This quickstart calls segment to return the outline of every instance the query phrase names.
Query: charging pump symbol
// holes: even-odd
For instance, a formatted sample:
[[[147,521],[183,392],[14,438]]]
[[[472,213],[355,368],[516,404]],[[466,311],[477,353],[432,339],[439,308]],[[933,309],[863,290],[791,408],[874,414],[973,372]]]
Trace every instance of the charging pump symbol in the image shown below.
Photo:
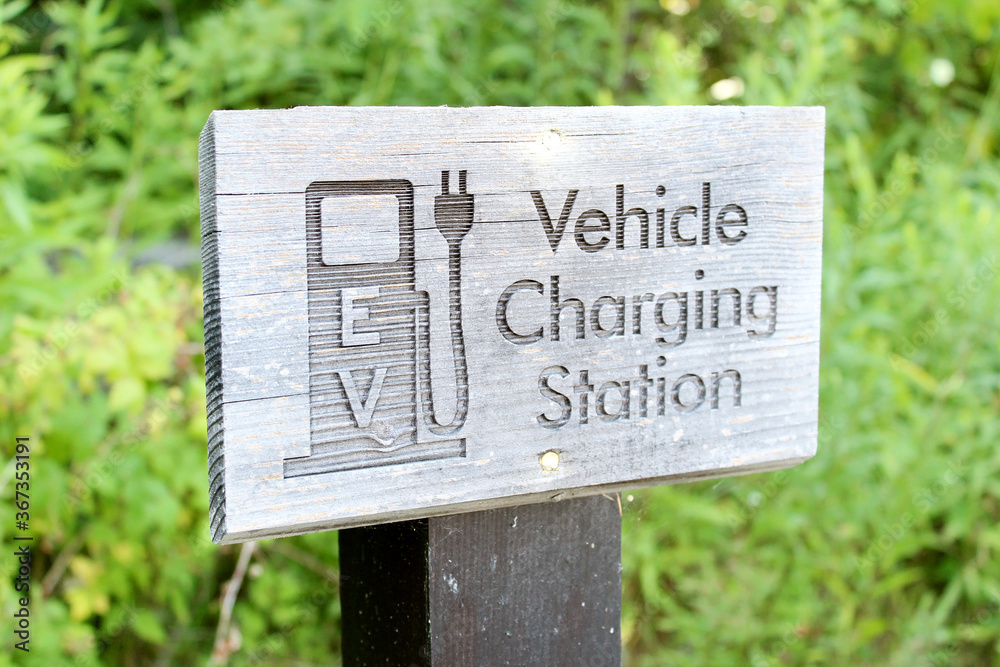
[[[313,182],[306,190],[307,279],[309,330],[310,403],[310,456],[285,459],[284,476],[290,477],[436,459],[465,456],[466,440],[455,437],[468,418],[469,382],[462,318],[461,275],[461,244],[474,222],[474,197],[467,192],[467,171],[459,171],[458,192],[450,192],[448,170],[441,173],[441,193],[434,198],[434,223],[448,244],[448,303],[450,338],[455,373],[456,407],[451,419],[443,422],[436,411],[431,382],[429,296],[416,290],[414,240],[414,198],[412,182],[403,179]],[[418,411],[431,438],[418,438]]]

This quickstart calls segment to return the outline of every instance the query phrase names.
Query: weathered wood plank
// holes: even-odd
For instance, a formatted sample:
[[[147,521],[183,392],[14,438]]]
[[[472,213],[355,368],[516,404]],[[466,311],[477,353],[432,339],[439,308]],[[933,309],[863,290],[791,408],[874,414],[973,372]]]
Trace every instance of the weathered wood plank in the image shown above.
[[[201,137],[201,173],[213,539],[229,542],[566,498],[632,487],[789,467],[812,456],[816,447],[824,121],[821,108],[303,108],[278,111],[214,112]]]
[[[538,504],[344,530],[340,534],[344,665],[573,665],[605,667],[621,663],[620,613],[621,601],[621,520],[618,503],[613,497],[598,496],[555,503]]]

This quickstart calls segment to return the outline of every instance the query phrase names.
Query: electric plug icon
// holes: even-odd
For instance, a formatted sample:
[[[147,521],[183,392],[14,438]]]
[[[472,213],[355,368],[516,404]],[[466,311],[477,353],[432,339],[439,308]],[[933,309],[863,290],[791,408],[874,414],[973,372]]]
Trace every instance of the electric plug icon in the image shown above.
[[[450,248],[456,249],[473,225],[474,211],[474,197],[466,191],[467,174],[466,170],[459,171],[459,192],[454,194],[449,192],[449,172],[445,170],[442,174],[441,194],[435,197],[434,204],[435,223],[438,229],[448,242]]]
[[[433,413],[433,408],[425,415],[431,432],[437,435],[452,435],[460,429],[466,421],[469,403],[469,381],[462,319],[461,274],[461,243],[472,227],[474,216],[474,198],[466,190],[467,170],[459,170],[459,192],[454,194],[449,192],[449,172],[445,169],[442,173],[441,194],[435,197],[434,208],[435,224],[448,243],[449,305],[448,309],[456,377],[456,405],[454,417],[448,424],[441,423]],[[426,378],[429,396],[431,391],[429,374]]]

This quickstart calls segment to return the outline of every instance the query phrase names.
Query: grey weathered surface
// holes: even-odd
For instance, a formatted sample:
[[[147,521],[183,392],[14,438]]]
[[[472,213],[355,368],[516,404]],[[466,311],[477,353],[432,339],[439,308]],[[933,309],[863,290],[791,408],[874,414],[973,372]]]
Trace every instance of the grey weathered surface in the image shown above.
[[[508,506],[634,487],[783,468],[805,460],[816,452],[824,120],[822,108],[599,108],[323,108],[213,113],[202,135],[200,159],[213,539],[228,542]],[[550,295],[557,276],[561,300],[581,299],[584,338],[577,340],[576,305],[562,312],[559,341],[553,340]],[[656,299],[663,303],[661,328],[679,320],[686,297],[687,336],[682,345],[654,323]],[[642,236],[639,214],[627,215],[633,207],[645,209],[650,225]],[[497,304],[517,282],[505,319]],[[541,464],[545,452],[558,452],[558,466]],[[450,191],[443,197],[442,171],[450,173]],[[625,234],[617,238],[619,197]],[[747,236],[734,244],[720,241],[742,231]],[[734,318],[735,294],[740,293],[740,324]],[[742,209],[748,223],[717,227],[738,219]],[[543,392],[544,373],[556,394]],[[560,213],[570,210],[560,237]]]
[[[597,496],[554,503],[527,505],[345,530],[340,532],[340,560],[344,667],[356,665],[409,665],[450,667],[454,665],[561,665],[605,667],[621,665],[621,515],[616,497]]]

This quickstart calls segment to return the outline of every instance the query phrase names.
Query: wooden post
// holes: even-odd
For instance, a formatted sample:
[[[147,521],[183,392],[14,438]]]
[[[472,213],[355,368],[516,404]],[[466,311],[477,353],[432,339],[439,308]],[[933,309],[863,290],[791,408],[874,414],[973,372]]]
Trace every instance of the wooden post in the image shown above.
[[[621,517],[617,497],[597,496],[558,502],[521,506],[344,530],[340,531],[344,665],[412,665],[431,667],[461,665],[566,665],[607,666],[620,664],[621,556]]]

